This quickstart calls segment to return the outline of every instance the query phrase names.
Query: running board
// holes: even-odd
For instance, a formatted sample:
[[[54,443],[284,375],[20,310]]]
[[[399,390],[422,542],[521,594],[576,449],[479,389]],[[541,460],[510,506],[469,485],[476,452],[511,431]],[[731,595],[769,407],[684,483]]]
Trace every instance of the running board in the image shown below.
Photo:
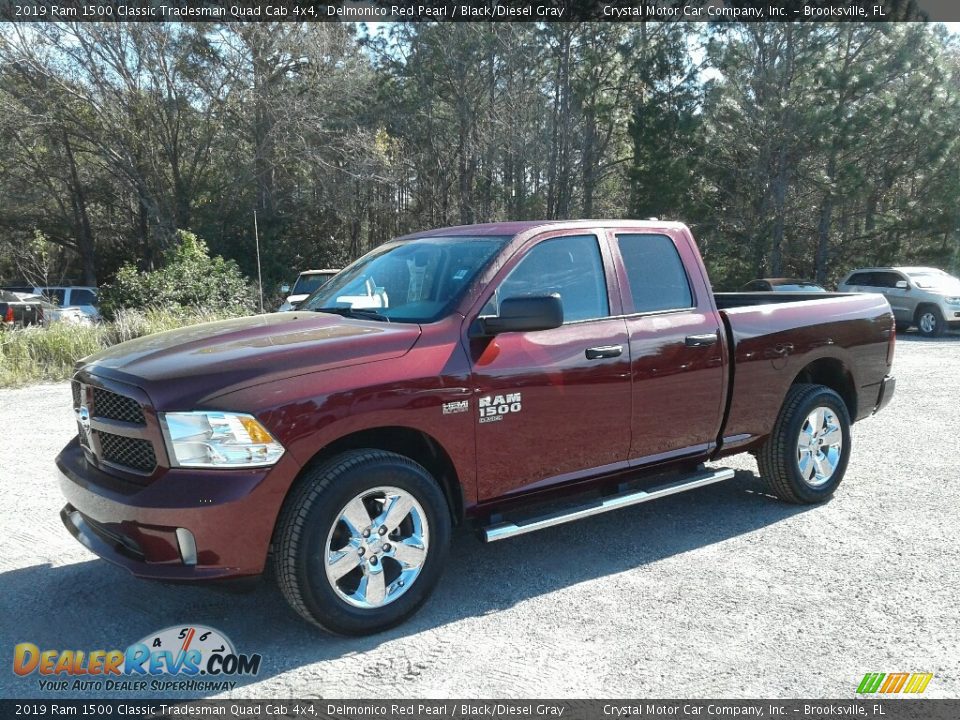
[[[481,529],[484,542],[493,542],[615,510],[643,503],[734,478],[734,470],[725,467],[714,470],[702,470],[681,480],[647,490],[631,491],[592,500],[586,504],[537,517],[533,517],[515,522],[500,522]]]

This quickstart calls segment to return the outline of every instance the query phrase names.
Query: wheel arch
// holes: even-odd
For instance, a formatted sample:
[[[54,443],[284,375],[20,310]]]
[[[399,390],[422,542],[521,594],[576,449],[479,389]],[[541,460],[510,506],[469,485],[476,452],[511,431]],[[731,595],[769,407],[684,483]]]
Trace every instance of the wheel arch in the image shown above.
[[[823,385],[837,392],[843,400],[852,421],[857,418],[858,402],[855,381],[851,373],[840,359],[829,357],[824,357],[813,361],[797,374],[790,386],[803,383]]]
[[[447,501],[453,523],[459,525],[465,516],[465,503],[461,483],[451,456],[433,436],[421,430],[400,426],[383,426],[355,431],[344,435],[330,442],[318,451],[306,462],[286,494],[284,504],[298,485],[301,477],[311,468],[343,452],[358,449],[371,449],[389,451],[408,458],[421,465],[436,479]]]
[[[939,306],[933,302],[924,301],[918,304],[913,316],[914,324],[917,324],[922,313],[926,309],[932,309],[942,316]]]

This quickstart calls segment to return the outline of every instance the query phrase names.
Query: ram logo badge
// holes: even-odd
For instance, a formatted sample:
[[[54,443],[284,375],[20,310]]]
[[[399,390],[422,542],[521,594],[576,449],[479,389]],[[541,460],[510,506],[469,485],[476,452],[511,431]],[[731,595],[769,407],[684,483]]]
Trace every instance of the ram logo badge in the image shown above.
[[[522,393],[510,393],[505,395],[486,396],[479,399],[478,403],[479,417],[479,422],[484,423],[497,422],[503,419],[503,416],[510,413],[516,413],[522,410]]]

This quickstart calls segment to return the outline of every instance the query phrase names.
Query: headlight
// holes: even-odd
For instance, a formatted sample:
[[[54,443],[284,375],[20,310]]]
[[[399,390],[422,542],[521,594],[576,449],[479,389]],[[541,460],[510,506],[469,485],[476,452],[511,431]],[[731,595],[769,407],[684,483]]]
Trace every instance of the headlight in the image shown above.
[[[260,467],[274,465],[284,453],[284,449],[252,415],[214,411],[161,413],[161,420],[172,465],[180,467]]]
[[[945,300],[946,303],[952,305],[960,305],[960,297],[946,297]]]

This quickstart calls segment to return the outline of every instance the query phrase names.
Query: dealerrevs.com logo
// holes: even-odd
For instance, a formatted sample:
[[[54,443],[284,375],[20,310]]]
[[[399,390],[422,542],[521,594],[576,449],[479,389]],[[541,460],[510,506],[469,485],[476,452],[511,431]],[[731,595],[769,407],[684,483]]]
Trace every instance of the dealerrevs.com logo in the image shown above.
[[[41,650],[35,643],[23,642],[14,647],[13,672],[22,677],[38,675],[39,689],[49,691],[174,691],[179,692],[232,690],[238,682],[229,678],[258,674],[262,658],[260,654],[240,654],[226,635],[212,628],[199,625],[173,626],[149,635],[124,649],[64,650]]]

